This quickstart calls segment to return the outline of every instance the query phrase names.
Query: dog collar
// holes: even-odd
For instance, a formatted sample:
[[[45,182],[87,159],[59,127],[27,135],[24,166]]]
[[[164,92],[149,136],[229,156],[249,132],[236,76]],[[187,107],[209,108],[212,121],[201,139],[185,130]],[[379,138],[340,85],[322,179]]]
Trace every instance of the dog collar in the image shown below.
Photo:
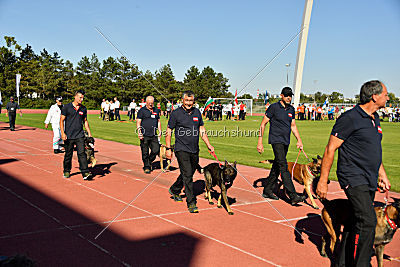
[[[398,229],[397,228],[397,226],[395,222],[391,219],[389,217],[386,210],[387,210],[387,205],[384,210],[384,213],[387,221],[390,227],[394,230]]]

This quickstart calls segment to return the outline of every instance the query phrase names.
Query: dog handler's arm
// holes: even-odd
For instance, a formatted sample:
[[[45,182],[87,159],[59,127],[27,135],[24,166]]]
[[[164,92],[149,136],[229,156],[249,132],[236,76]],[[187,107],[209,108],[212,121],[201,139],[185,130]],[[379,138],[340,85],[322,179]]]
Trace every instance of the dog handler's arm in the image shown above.
[[[199,128],[201,137],[204,142],[211,153],[214,152],[214,148],[210,143],[207,135],[206,130],[204,126],[200,126]]]
[[[300,137],[299,132],[296,125],[294,118],[291,123],[291,129],[293,133],[297,140],[297,144],[296,144],[298,149],[303,149],[303,146],[302,141]]]
[[[140,140],[144,139],[143,138],[143,134],[142,132],[141,121],[143,120],[136,118],[136,123],[137,133]]]
[[[61,115],[60,120],[60,129],[62,141],[63,139],[64,141],[67,140],[67,137],[64,131],[64,124],[65,116],[63,115]]]
[[[379,173],[378,186],[384,190],[385,191],[386,191],[390,190],[391,186],[390,182],[387,176],[386,172],[384,168],[383,163],[381,163],[381,165],[379,169]]]
[[[265,115],[261,123],[259,131],[259,136],[258,141],[257,150],[260,154],[264,152],[263,143],[263,137],[265,129],[266,124],[269,122],[270,118],[269,118]]]
[[[87,118],[88,117],[85,117],[84,122],[85,129],[87,130],[88,134],[89,137],[93,137],[92,136],[89,125]]]
[[[166,145],[167,148],[170,148],[171,147],[171,143],[172,129],[168,127],[167,128],[166,135],[165,139]],[[166,151],[166,157],[167,159],[171,159],[172,158],[172,154],[170,149],[167,149],[167,150]]]
[[[344,140],[339,139],[339,138],[332,135],[331,135],[325,150],[322,161],[321,170],[320,180],[319,180],[316,191],[317,195],[322,199],[326,199],[327,194],[328,190],[328,183],[327,185],[330,170],[334,159],[334,155],[336,150],[343,144]]]
[[[158,141],[161,142],[161,139],[162,133],[161,122],[159,118],[158,123]]]

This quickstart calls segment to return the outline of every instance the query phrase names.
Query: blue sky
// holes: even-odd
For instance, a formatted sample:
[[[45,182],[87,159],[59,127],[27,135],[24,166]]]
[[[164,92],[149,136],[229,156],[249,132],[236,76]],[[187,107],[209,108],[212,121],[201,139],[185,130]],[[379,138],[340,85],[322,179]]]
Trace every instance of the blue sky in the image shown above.
[[[75,64],[84,56],[89,56],[94,52],[102,60],[110,56],[116,57],[121,56],[101,36],[93,27],[98,26],[140,69],[154,71],[170,63],[177,80],[183,80],[185,73],[190,66],[195,65],[200,69],[209,66],[229,79],[230,91],[241,90],[254,74],[286,44],[300,29],[305,0],[219,1],[96,1],[25,1],[0,0],[0,35],[15,36],[20,45],[30,44],[37,53],[45,47],[49,52],[57,51],[62,58],[71,60]],[[327,93],[334,91],[342,92],[347,98],[358,94],[362,82],[373,79],[379,79],[385,82],[390,92],[400,95],[400,0],[314,0],[309,32],[302,87],[302,92],[311,93],[317,90]],[[292,63],[289,72],[289,85],[292,86],[298,43],[298,38],[243,91],[255,95],[257,90],[279,93],[281,88],[286,85],[286,63]]]

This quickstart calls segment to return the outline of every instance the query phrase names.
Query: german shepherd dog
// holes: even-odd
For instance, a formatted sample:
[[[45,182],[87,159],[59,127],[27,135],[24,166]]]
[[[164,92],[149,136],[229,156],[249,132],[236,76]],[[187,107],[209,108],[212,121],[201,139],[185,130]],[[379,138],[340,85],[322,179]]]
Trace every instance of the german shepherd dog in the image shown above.
[[[341,227],[348,223],[351,216],[351,207],[350,202],[346,199],[336,199],[331,201],[325,200],[323,201],[324,207],[321,213],[321,217],[328,233],[322,239],[322,244],[320,254],[325,257],[327,257],[325,249],[327,241],[330,239],[330,250],[334,256],[335,245],[341,233],[340,231]],[[400,222],[400,199],[396,199],[393,203],[384,207],[374,207],[377,218],[377,223],[375,231],[375,241],[374,239],[375,253],[377,258],[378,266],[382,267],[383,265],[384,246],[391,242]]]
[[[205,180],[206,187],[205,197],[209,202],[212,206],[213,204],[211,197],[211,190],[213,190],[213,187],[217,185],[220,187],[221,191],[220,195],[219,195],[217,207],[221,209],[221,196],[225,203],[229,216],[234,214],[230,207],[227,196],[227,190],[232,186],[235,179],[237,175],[237,171],[236,169],[237,161],[234,162],[233,166],[226,161],[225,160],[225,164],[220,166],[219,163],[212,163],[208,165],[203,169]]]
[[[299,164],[298,162],[294,167],[294,163],[295,162],[288,162],[288,169],[292,176],[293,173],[293,179],[297,181],[299,184],[304,185],[304,190],[307,194],[311,201],[312,205],[314,209],[319,209],[318,205],[316,204],[312,195],[311,190],[313,184],[313,180],[319,175],[321,170],[322,158],[317,154],[317,159],[313,158],[311,162],[307,164]],[[265,160],[258,163],[268,163],[273,164],[274,160]],[[281,183],[278,185],[280,186],[283,184]],[[253,185],[256,187],[256,184]]]
[[[85,136],[84,144],[85,148],[85,152],[87,157],[87,161],[89,165],[90,163],[92,168],[97,164],[95,163],[97,162],[94,155],[95,154],[94,149],[94,145],[95,141],[93,137],[91,137]]]
[[[171,160],[167,159],[166,157],[166,153],[167,149],[166,145],[161,144],[160,147],[160,152],[159,156],[160,160],[160,166],[162,171],[164,172],[168,170],[169,170],[171,164]],[[165,158],[167,161],[167,165],[165,169],[164,168],[164,162]],[[174,145],[171,145],[171,150],[173,154],[174,151]]]

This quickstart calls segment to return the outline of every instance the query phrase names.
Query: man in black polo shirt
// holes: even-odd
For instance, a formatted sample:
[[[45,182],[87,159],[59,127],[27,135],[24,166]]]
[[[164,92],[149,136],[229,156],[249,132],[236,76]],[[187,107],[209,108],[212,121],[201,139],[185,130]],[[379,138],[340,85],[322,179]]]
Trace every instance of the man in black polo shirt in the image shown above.
[[[290,134],[293,133],[297,140],[297,148],[302,149],[303,145],[295,122],[295,111],[291,103],[293,93],[290,87],[284,87],[281,92],[281,100],[269,106],[261,123],[260,130],[260,135],[258,141],[257,149],[260,154],[264,151],[263,144],[263,136],[266,124],[270,121],[269,142],[272,146],[275,158],[268,178],[264,186],[263,197],[278,200],[279,198],[273,193],[273,189],[277,182],[279,174],[281,174],[281,178],[287,193],[290,199],[290,203],[294,205],[304,200],[305,198],[297,194],[295,190],[291,175],[288,169],[286,157],[290,141]]]
[[[167,148],[166,157],[171,160],[172,154],[170,149],[171,145],[171,140],[172,130],[175,129],[175,153],[180,169],[180,174],[175,183],[170,187],[169,192],[173,197],[175,201],[181,202],[183,200],[179,195],[184,186],[184,188],[188,209],[190,213],[198,213],[198,209],[196,205],[196,197],[193,191],[193,175],[198,166],[199,158],[199,135],[200,135],[210,151],[213,152],[214,150],[209,141],[206,132],[200,111],[193,106],[195,97],[193,91],[185,91],[182,97],[183,105],[171,113],[168,123],[166,138],[166,144]]]
[[[388,99],[388,93],[386,87],[382,82],[375,80],[364,83],[360,91],[360,104],[340,116],[333,127],[329,140],[324,153],[321,169],[321,175],[316,192],[320,198],[325,199],[327,195],[328,187],[327,183],[329,174],[334,158],[334,153],[338,148],[337,176],[339,182],[351,204],[353,212],[351,229],[344,229],[341,244],[341,248],[338,261],[338,266],[370,266],[370,261],[373,254],[373,246],[375,235],[375,229],[377,221],[373,205],[377,185],[385,191],[390,189],[390,183],[382,163],[382,149],[381,145],[382,133],[379,117],[376,111],[384,107]]]
[[[6,108],[6,113],[8,113],[10,129],[11,131],[15,131],[15,125],[16,115],[17,109],[19,109],[21,118],[22,116],[22,112],[18,104],[19,103],[14,102],[14,97],[10,97],[10,102],[7,103]]]
[[[139,110],[137,116],[136,124],[137,128],[137,132],[140,140],[140,145],[142,154],[142,158],[144,165],[143,169],[145,173],[150,174],[152,168],[151,164],[159,153],[160,148],[159,139],[161,132],[160,114],[160,110],[154,107],[154,97],[149,95],[146,99],[146,105]],[[149,149],[150,148],[151,152],[149,155]]]
[[[72,165],[72,159],[74,147],[76,145],[80,171],[81,171],[84,180],[88,180],[91,179],[91,175],[88,169],[87,157],[85,152],[84,141],[85,136],[83,126],[84,125],[89,137],[92,137],[87,118],[87,108],[81,104],[84,98],[84,91],[77,91],[74,98],[74,101],[68,104],[64,105],[61,112],[60,125],[61,137],[64,142],[65,153],[63,165],[63,178],[69,178]]]

